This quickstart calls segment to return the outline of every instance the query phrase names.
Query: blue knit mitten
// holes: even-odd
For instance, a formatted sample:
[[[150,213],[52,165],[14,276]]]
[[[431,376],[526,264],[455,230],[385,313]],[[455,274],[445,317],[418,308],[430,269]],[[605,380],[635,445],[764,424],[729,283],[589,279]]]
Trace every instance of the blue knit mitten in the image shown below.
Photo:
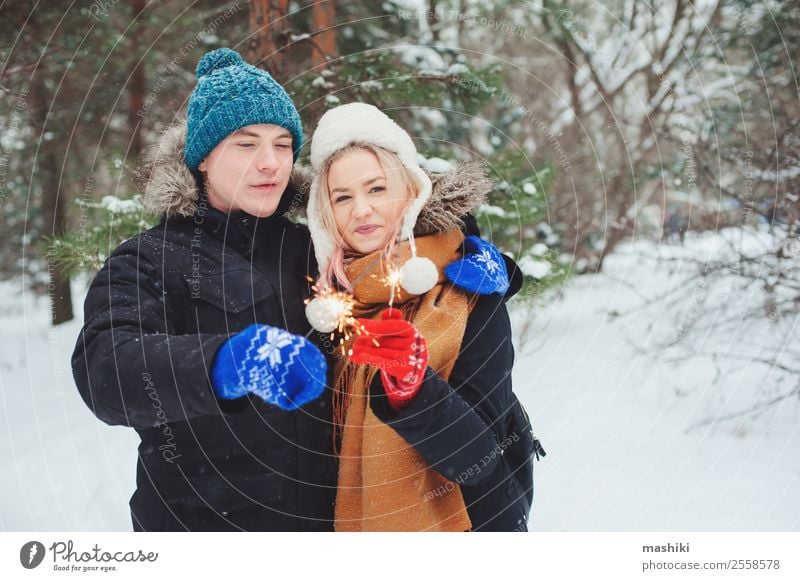
[[[326,382],[327,363],[323,355],[315,345],[306,339],[279,328],[257,324],[253,324],[231,338],[220,347],[213,363],[211,373],[212,388],[220,399],[235,399],[250,394],[257,395],[266,402],[287,410],[294,410],[315,399],[323,392]]]
[[[477,294],[504,294],[508,289],[510,284],[506,264],[499,251],[494,245],[476,236],[469,236],[464,239],[464,256],[446,266],[444,272],[448,279],[456,286]]]

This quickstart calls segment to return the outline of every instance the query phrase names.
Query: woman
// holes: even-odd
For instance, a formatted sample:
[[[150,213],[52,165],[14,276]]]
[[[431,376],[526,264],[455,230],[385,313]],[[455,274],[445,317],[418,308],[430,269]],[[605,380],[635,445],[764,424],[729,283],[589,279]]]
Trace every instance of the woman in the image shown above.
[[[475,166],[463,166],[434,185],[417,163],[416,150],[408,134],[375,107],[356,103],[331,109],[321,118],[311,144],[311,160],[315,175],[309,198],[309,225],[320,270],[318,288],[351,292],[361,334],[349,340],[335,372],[334,422],[339,436],[339,477],[336,505],[336,530],[487,531],[525,530],[532,496],[532,466],[533,440],[527,417],[511,391],[512,346],[509,319],[504,303],[510,294],[507,267],[495,248],[475,237],[463,238],[461,217],[482,203],[491,184]],[[392,284],[386,275],[396,269],[401,275],[400,285]],[[463,249],[473,252],[462,258]]]

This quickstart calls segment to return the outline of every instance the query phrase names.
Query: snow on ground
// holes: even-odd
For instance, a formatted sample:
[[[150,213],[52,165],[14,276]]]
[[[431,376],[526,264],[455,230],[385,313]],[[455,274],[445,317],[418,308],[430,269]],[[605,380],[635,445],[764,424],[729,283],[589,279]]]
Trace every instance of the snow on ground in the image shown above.
[[[36,299],[30,292],[23,293],[20,283],[0,282],[0,311],[3,323],[0,329],[0,458],[0,529],[7,531],[108,531],[131,530],[127,503],[135,487],[135,467],[138,438],[133,430],[123,427],[110,427],[97,420],[82,401],[72,380],[70,358],[82,321],[73,321],[53,329],[49,325],[49,301],[45,298]],[[85,285],[73,285],[76,315],[80,316]]]
[[[611,317],[608,312],[628,310],[646,297],[670,289],[681,274],[667,271],[656,255],[681,253],[680,246],[660,246],[647,242],[625,246],[607,260],[602,274],[573,278],[562,298],[537,312],[532,341],[523,347],[514,370],[515,389],[525,403],[548,456],[535,465],[536,495],[532,517],[534,531],[787,531],[800,529],[800,400],[796,396],[770,408],[759,417],[744,422],[702,423],[720,413],[747,408],[776,375],[767,367],[728,368],[722,387],[711,387],[714,370],[708,360],[697,356],[678,366],[657,357],[637,357],[629,339],[646,346],[659,326],[671,326],[666,313],[657,310],[625,317]],[[693,237],[686,242],[693,255],[720,246],[715,238]],[[713,304],[721,315],[746,307],[746,296]],[[753,334],[742,328],[737,336],[728,338],[740,352]],[[792,323],[795,351],[800,345],[797,316]],[[712,332],[705,343],[715,340]]]
[[[531,526],[537,531],[800,531],[800,411],[797,398],[786,400],[752,421],[694,427],[722,409],[739,409],[767,382],[769,370],[750,367],[731,374],[723,389],[709,387],[714,369],[701,357],[678,365],[637,355],[629,340],[646,346],[654,332],[649,323],[668,323],[660,311],[613,318],[608,311],[625,311],[641,302],[641,295],[671,288],[676,276],[653,259],[657,253],[681,253],[680,247],[639,243],[623,247],[607,261],[603,274],[573,278],[561,298],[537,311],[530,340],[519,346],[514,374],[515,388],[532,417],[535,431],[549,454],[535,465],[536,494]],[[81,322],[75,321],[52,330],[48,324],[48,301],[22,292],[20,283],[0,282],[0,415],[3,425],[0,431],[0,529],[8,531],[97,530],[131,530],[127,504],[134,487],[137,437],[132,429],[107,426],[96,420],[80,398],[72,382],[69,360]],[[707,248],[715,241],[697,237],[687,240],[687,248]],[[527,316],[522,308],[513,313],[516,330],[522,330]],[[78,316],[85,286],[75,284],[74,291]]]

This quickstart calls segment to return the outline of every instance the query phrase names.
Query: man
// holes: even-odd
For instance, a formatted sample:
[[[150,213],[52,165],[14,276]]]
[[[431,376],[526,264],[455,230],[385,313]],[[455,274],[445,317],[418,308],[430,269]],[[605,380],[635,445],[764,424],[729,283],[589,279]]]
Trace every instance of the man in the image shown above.
[[[112,254],[92,283],[85,302],[85,321],[72,360],[75,381],[85,402],[104,423],[134,427],[140,436],[137,487],[130,504],[134,530],[331,530],[336,479],[330,424],[330,393],[326,388],[326,363],[320,351],[304,337],[311,330],[304,315],[303,300],[310,293],[305,276],[315,272],[307,228],[289,222],[283,215],[299,194],[289,177],[302,144],[302,127],[294,103],[268,73],[246,64],[234,50],[222,49],[206,54],[197,67],[198,82],[189,102],[187,128],[167,131],[154,154],[145,196],[148,207],[163,215],[159,225],[123,243]]]

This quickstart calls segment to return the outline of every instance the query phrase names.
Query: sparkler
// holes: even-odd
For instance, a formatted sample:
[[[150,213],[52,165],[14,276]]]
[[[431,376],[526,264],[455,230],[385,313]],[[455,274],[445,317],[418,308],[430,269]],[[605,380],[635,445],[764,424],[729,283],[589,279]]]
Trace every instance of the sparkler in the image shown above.
[[[397,290],[397,286],[401,284],[402,275],[400,270],[394,268],[394,267],[390,262],[387,266],[388,274],[384,277],[383,281],[385,285],[390,287],[390,298],[388,306],[392,308]]]
[[[345,292],[332,290],[328,288],[319,289],[315,284],[312,288],[315,297],[306,300],[306,316],[313,328],[322,333],[330,333],[330,338],[333,342],[336,331],[341,335],[339,342],[343,356],[345,353],[344,345],[355,334],[360,335],[366,332],[353,315],[352,311],[355,301],[352,295]]]
[[[353,315],[352,310],[355,304],[355,299],[351,294],[326,288],[321,289],[315,285],[311,287],[315,297],[306,300],[306,317],[314,329],[322,333],[329,333],[332,342],[337,331],[341,336],[339,342],[344,356],[346,344],[354,334],[360,335],[369,334]],[[432,289],[437,284],[439,272],[433,262],[425,257],[412,256],[401,268],[397,268],[388,260],[385,267],[386,276],[381,279],[384,285],[390,287],[389,309],[393,308],[395,299],[402,290],[414,295],[421,295]],[[378,343],[373,337],[372,342],[378,347]],[[312,283],[313,279],[307,277]]]

